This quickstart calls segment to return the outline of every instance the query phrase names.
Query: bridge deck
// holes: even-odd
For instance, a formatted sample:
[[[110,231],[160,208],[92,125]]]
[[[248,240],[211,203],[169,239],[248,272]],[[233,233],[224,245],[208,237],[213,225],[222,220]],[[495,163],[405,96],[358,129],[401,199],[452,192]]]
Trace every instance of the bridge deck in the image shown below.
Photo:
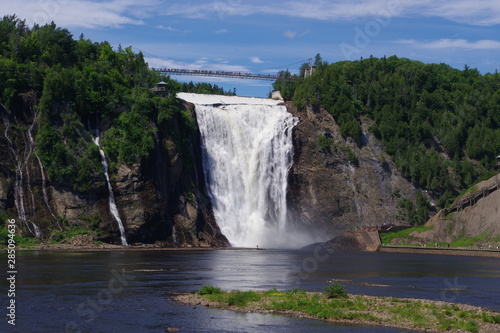
[[[298,79],[295,77],[284,77],[279,75],[263,74],[248,73],[240,72],[216,71],[206,70],[193,70],[181,69],[159,68],[150,68],[154,71],[167,74],[178,75],[198,76],[217,77],[223,77],[243,79],[265,80],[270,81],[295,81]]]

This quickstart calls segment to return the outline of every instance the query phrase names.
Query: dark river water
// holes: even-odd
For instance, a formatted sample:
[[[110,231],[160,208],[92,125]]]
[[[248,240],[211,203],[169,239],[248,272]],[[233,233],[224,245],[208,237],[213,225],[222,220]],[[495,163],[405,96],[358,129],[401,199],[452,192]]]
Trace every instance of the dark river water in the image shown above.
[[[302,288],[309,291],[320,290],[331,280],[340,280],[350,293],[386,296],[424,298],[477,305],[500,311],[500,263],[498,259],[468,257],[381,253],[327,253],[320,248],[310,252],[283,250],[243,250],[139,251],[91,252],[17,252],[16,306],[16,326],[8,325],[4,314],[0,326],[0,332],[165,332],[170,326],[184,332],[405,332],[397,329],[369,327],[339,326],[317,321],[299,319],[278,315],[245,314],[207,308],[194,308],[175,303],[170,298],[173,293],[194,291],[205,285],[217,286],[224,289],[257,290]],[[1,281],[2,308],[6,315],[8,285],[5,278]],[[1,259],[7,263],[6,253],[1,253]]]

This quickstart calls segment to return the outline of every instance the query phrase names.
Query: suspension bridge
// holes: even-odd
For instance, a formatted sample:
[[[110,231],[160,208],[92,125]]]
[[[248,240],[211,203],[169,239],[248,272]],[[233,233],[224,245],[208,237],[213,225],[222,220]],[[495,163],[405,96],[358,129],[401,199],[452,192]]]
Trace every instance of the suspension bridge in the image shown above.
[[[291,76],[287,77],[279,75],[265,74],[260,74],[240,72],[219,71],[207,70],[196,70],[182,69],[160,68],[150,68],[154,71],[159,72],[163,74],[174,75],[199,76],[214,77],[221,77],[241,79],[265,80],[268,81],[284,81],[289,82],[298,80],[298,77]]]

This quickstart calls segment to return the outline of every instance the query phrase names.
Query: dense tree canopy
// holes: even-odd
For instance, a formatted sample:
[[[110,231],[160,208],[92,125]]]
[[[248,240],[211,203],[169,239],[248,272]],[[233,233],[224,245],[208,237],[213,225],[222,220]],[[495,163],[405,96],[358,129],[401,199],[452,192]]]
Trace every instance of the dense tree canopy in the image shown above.
[[[465,66],[464,70],[454,69],[444,64],[427,64],[393,56],[379,59],[373,58],[340,62],[329,65],[316,58],[318,70],[310,77],[299,82],[291,95],[294,102],[300,107],[310,104],[323,107],[331,113],[338,123],[343,135],[351,137],[361,146],[362,140],[361,120],[366,117],[375,121],[369,130],[384,143],[386,151],[393,157],[398,167],[406,177],[421,188],[433,191],[442,196],[442,205],[455,193],[470,186],[481,178],[490,176],[494,171],[496,164],[495,157],[500,154],[500,74],[481,75],[477,70]]]
[[[190,115],[179,107],[179,101],[174,97],[160,97],[149,89],[159,82],[166,81],[171,96],[180,91],[204,93],[233,94],[210,84],[179,83],[150,70],[141,53],[136,54],[129,48],[114,50],[108,42],[95,43],[81,36],[75,41],[69,31],[58,27],[53,23],[29,28],[24,21],[14,16],[5,16],[0,22],[0,103],[14,116],[23,119],[27,107],[24,101],[26,95],[35,96],[35,109],[40,111],[36,141],[37,151],[52,181],[66,182],[79,191],[88,191],[93,183],[92,175],[101,173],[100,157],[97,147],[92,141],[99,123],[105,127],[103,146],[112,168],[118,163],[134,164],[149,156],[153,149],[155,132],[162,131],[168,134],[173,127],[181,131],[190,131],[196,126]],[[182,143],[183,138],[177,140]]]

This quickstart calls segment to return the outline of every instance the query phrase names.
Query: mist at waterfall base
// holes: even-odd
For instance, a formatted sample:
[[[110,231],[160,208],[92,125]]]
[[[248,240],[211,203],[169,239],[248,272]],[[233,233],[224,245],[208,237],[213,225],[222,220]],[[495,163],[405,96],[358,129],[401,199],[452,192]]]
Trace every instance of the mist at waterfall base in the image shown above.
[[[285,106],[279,105],[282,101],[268,99],[221,96],[180,93],[177,97],[195,105],[196,116],[201,136],[203,157],[204,176],[218,226],[233,246],[239,247],[294,248],[301,247],[319,240],[311,235],[298,230],[289,221],[286,198],[288,173],[293,163],[293,150],[292,131],[298,120],[289,113]]]

